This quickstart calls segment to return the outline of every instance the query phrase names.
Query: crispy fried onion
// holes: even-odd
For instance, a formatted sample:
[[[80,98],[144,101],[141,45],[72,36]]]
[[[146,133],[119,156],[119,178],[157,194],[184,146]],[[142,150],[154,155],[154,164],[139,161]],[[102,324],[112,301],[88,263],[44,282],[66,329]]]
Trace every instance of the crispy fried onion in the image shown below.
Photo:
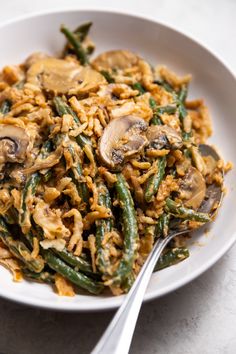
[[[66,244],[66,241],[64,239],[60,238],[56,239],[51,240],[47,239],[40,241],[40,244],[43,249],[48,249],[52,248],[58,250],[56,251],[61,251],[65,248]]]
[[[31,253],[32,258],[36,258],[35,259],[38,257],[40,249],[39,246],[39,240],[35,237],[33,237],[33,249]]]
[[[32,173],[36,171],[44,169],[53,167],[54,165],[58,164],[63,154],[64,150],[63,146],[60,145],[55,151],[50,154],[47,158],[37,159],[33,166],[30,167],[23,170],[24,173],[27,174]]]
[[[117,179],[116,175],[111,173],[111,172],[108,171],[108,169],[102,166],[98,168],[98,171],[100,175],[104,177],[107,182],[107,183],[112,184],[114,184],[117,180]]]
[[[92,262],[92,266],[93,272],[96,272],[96,257],[95,259],[96,253],[96,242],[95,237],[92,233],[90,236],[89,234],[88,240],[88,244],[90,251]]]
[[[59,193],[58,197],[61,193],[70,197],[72,205],[78,207],[78,209],[82,201],[81,198],[78,193],[77,189],[75,185],[70,177],[64,177],[57,183],[55,191],[53,188],[52,193],[53,194],[55,194],[55,198],[58,192]],[[50,194],[51,188],[48,192],[49,187],[45,192],[46,194],[46,198],[48,197],[49,202],[51,197]],[[53,199],[53,195],[52,194],[52,197]]]
[[[92,210],[98,210],[100,206],[98,204],[98,189],[95,183],[93,183],[93,181],[91,177],[87,176],[86,179],[87,184],[88,188],[92,191],[94,197],[90,198],[91,203],[90,208]]]
[[[46,203],[42,200],[38,200],[32,215],[35,222],[37,224],[42,228],[44,233],[44,237],[50,240],[57,238],[66,238],[70,236],[70,232],[65,226],[62,222],[61,217],[62,213],[61,210],[57,209],[51,209],[47,203]]]
[[[84,230],[88,230],[95,221],[99,219],[107,218],[111,217],[111,213],[110,209],[108,209],[103,206],[98,206],[97,208],[98,210],[93,211],[86,214],[86,215],[83,219]]]
[[[149,170],[144,174],[139,177],[138,178],[138,182],[141,184],[145,183],[149,177],[157,172],[157,169],[156,162],[153,162],[153,163]]]
[[[0,214],[3,215],[4,215],[7,211],[13,204],[13,198],[10,193],[8,189],[4,188],[3,188],[1,189],[0,190]]]
[[[90,162],[90,168],[89,175],[92,177],[94,177],[96,173],[97,169],[96,163],[94,157],[91,147],[87,145],[86,144],[83,150]]]
[[[71,210],[64,214],[63,217],[64,218],[69,218],[73,217],[74,219],[74,223],[72,236],[70,238],[67,248],[69,251],[73,251],[74,249],[74,254],[78,256],[81,254],[83,246],[83,240],[82,236],[83,230],[83,226],[82,217],[79,211],[75,209],[71,209]]]
[[[11,253],[5,245],[0,241],[0,264],[4,266],[12,272],[13,276],[13,280],[17,282],[21,281],[22,279],[21,267],[17,259],[15,259]]]
[[[55,283],[57,294],[60,296],[66,296],[73,297],[75,294],[73,287],[73,286],[70,281],[66,279],[61,275],[57,273],[55,276]]]

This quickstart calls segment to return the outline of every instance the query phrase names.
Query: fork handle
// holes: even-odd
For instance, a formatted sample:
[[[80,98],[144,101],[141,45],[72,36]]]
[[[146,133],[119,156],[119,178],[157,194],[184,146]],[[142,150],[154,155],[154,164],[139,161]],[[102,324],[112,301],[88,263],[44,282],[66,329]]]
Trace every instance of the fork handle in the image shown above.
[[[160,256],[162,251],[168,243],[177,234],[176,232],[169,235],[164,239],[158,239],[141,270],[138,276],[129,292],[126,296],[124,301],[96,346],[90,354],[127,354],[129,350],[139,312],[148,283],[154,268]],[[177,233],[182,234],[183,232]]]

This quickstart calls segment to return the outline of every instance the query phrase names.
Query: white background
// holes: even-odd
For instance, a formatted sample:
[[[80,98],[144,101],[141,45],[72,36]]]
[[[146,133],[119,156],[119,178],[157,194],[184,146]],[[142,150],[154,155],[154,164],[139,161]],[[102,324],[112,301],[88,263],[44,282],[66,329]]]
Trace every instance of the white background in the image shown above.
[[[143,353],[148,354],[236,354],[236,246],[211,269],[195,281],[181,289],[167,296],[144,305],[141,312],[131,348],[131,353],[139,354]],[[172,25],[199,40],[222,57],[236,73],[236,0],[128,0],[124,1],[104,0],[42,0],[38,1],[28,0],[0,0],[0,22],[28,13],[51,9],[72,8],[95,9],[115,9],[146,16]],[[107,325],[114,312],[109,312],[90,314],[73,314],[59,313],[29,308],[0,299],[0,354],[80,354],[89,353]]]

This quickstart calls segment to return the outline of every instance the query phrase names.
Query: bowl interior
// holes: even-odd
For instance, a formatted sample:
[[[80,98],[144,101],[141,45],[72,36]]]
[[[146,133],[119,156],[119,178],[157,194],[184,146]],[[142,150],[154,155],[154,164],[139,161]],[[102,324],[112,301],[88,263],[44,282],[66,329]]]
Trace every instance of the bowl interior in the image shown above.
[[[0,34],[1,51],[0,66],[22,62],[29,55],[34,52],[43,51],[52,54],[59,54],[64,43],[64,39],[59,30],[60,25],[64,23],[73,28],[82,22],[90,20],[94,23],[91,32],[91,36],[96,45],[95,55],[102,51],[114,49],[128,49],[137,53],[145,58],[154,65],[164,64],[179,74],[190,73],[194,76],[190,89],[190,97],[195,98],[203,98],[208,106],[212,117],[214,133],[209,143],[215,144],[225,161],[231,161],[236,165],[235,151],[236,147],[235,133],[236,129],[235,109],[236,95],[236,82],[234,77],[222,63],[205,48],[182,34],[161,24],[144,19],[122,14],[96,11],[69,11],[39,15],[7,24],[1,27]],[[222,256],[233,243],[236,237],[236,219],[233,215],[236,199],[236,173],[235,169],[226,176],[226,184],[227,192],[222,207],[216,220],[207,230],[199,232],[190,241],[190,249],[191,257],[178,265],[153,274],[146,295],[146,299],[161,296],[189,282],[208,268]],[[49,286],[24,281],[20,283],[13,283],[9,272],[0,266],[0,276],[1,280],[0,295],[18,301],[33,305],[49,308],[69,310],[95,310],[116,307],[121,303],[123,297],[78,295],[73,298],[58,297]]]

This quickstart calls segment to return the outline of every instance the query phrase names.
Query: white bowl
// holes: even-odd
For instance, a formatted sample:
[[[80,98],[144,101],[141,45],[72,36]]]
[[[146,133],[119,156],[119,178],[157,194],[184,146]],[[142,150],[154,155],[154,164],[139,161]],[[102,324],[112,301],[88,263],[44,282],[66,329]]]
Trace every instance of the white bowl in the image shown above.
[[[85,21],[91,20],[94,24],[90,35],[97,45],[96,54],[105,50],[118,49],[129,49],[139,54],[155,65],[164,64],[179,74],[193,73],[193,80],[190,90],[190,97],[203,97],[210,109],[213,121],[214,133],[210,142],[217,145],[225,161],[231,160],[236,166],[236,119],[235,115],[236,97],[236,79],[223,62],[208,50],[195,41],[177,31],[162,24],[134,16],[111,12],[97,11],[80,11],[76,10],[41,14],[23,18],[0,26],[0,38],[1,48],[0,67],[10,63],[14,64],[23,61],[31,53],[37,51],[45,51],[52,54],[59,54],[64,44],[64,37],[59,31],[60,24],[64,23],[73,28]],[[191,255],[189,259],[177,265],[153,274],[145,296],[145,300],[153,299],[173,291],[196,278],[214,264],[232,246],[236,239],[236,218],[234,214],[234,210],[236,203],[236,169],[227,174],[226,181],[227,193],[216,221],[212,224],[208,233],[200,232],[190,241],[190,251]],[[24,281],[20,283],[14,283],[9,272],[0,266],[0,296],[23,303],[52,309],[80,311],[99,310],[119,307],[124,297],[79,295],[72,298],[60,297],[53,292],[52,288],[48,286]]]

